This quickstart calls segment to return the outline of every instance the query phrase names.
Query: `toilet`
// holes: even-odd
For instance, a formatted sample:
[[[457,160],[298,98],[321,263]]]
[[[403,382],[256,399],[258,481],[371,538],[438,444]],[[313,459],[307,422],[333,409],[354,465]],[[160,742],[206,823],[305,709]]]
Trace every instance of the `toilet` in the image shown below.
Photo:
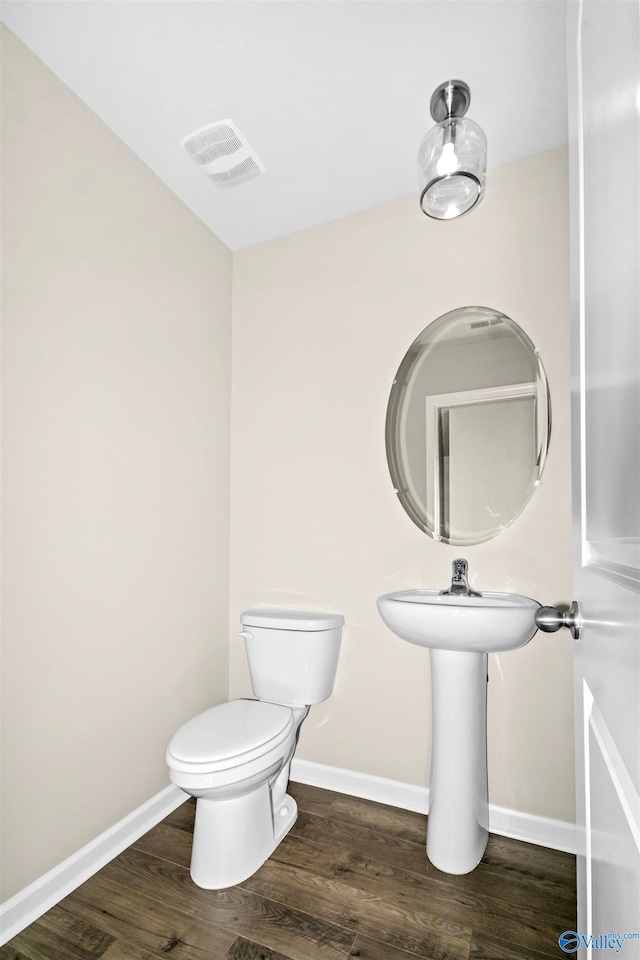
[[[301,726],[311,707],[332,695],[344,619],[340,614],[273,609],[244,611],[241,620],[253,691],[257,699],[240,699],[214,706],[185,723],[170,740],[166,756],[172,782],[197,799],[190,871],[194,883],[206,889],[222,889],[246,880],[265,862],[298,818],[296,801],[286,793],[291,762]]]

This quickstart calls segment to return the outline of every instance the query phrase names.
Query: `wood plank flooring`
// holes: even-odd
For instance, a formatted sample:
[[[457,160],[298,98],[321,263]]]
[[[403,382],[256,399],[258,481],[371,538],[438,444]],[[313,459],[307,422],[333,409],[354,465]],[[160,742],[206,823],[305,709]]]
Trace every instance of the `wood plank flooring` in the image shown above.
[[[482,862],[472,873],[458,878],[440,872],[430,864],[425,855],[426,816],[292,782],[290,792],[298,801],[299,817],[292,830],[263,867],[246,882],[224,891],[203,891],[192,883],[188,870],[195,803],[190,800],[0,950],[0,960],[221,960],[415,960],[548,960],[565,956],[556,943],[561,931],[576,928],[575,857],[492,835]]]

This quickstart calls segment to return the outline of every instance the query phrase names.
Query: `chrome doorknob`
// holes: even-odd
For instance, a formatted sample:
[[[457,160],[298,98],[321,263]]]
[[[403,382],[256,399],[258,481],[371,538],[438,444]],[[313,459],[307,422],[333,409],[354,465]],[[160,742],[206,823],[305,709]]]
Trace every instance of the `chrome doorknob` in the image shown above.
[[[562,614],[557,608],[550,606],[541,606],[536,612],[534,617],[537,628],[544,632],[555,632],[562,627],[567,627],[570,631],[573,639],[578,639],[580,635],[580,612],[578,603],[574,600],[567,611]]]

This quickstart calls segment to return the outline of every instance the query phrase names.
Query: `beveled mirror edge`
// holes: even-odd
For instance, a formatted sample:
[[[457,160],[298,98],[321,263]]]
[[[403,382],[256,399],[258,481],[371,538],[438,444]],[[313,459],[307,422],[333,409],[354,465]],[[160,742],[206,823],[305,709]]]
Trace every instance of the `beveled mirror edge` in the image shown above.
[[[412,342],[405,353],[392,382],[385,419],[385,443],[387,463],[395,493],[405,513],[420,530],[435,541],[454,546],[466,547],[488,542],[513,525],[531,501],[536,488],[540,484],[550,445],[552,429],[552,410],[550,386],[539,350],[518,322],[495,308],[476,305],[471,305],[452,309],[436,318],[424,328]],[[435,325],[442,326],[449,320],[468,313],[489,313],[506,321],[509,327],[527,346],[537,365],[536,378],[541,386],[539,394],[544,397],[546,429],[536,430],[537,451],[537,478],[531,485],[531,489],[520,508],[509,520],[481,538],[445,537],[437,533],[420,513],[407,495],[410,491],[404,485],[395,438],[398,411],[408,383],[402,376],[403,371],[411,368],[423,346],[420,342],[428,330]],[[541,421],[542,415],[536,403],[536,418]]]

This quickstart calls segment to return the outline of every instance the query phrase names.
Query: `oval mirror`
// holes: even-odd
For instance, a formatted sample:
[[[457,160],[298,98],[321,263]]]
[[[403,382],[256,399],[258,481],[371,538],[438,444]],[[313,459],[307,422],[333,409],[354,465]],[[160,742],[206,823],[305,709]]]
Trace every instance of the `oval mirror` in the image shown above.
[[[494,309],[473,306],[456,309],[433,321],[410,346],[396,374],[387,408],[386,431],[387,459],[394,487],[402,506],[415,524],[432,538],[457,546],[485,542],[510,525],[524,509],[541,477],[549,443],[551,423],[549,394],[545,373],[535,347],[517,323]]]

